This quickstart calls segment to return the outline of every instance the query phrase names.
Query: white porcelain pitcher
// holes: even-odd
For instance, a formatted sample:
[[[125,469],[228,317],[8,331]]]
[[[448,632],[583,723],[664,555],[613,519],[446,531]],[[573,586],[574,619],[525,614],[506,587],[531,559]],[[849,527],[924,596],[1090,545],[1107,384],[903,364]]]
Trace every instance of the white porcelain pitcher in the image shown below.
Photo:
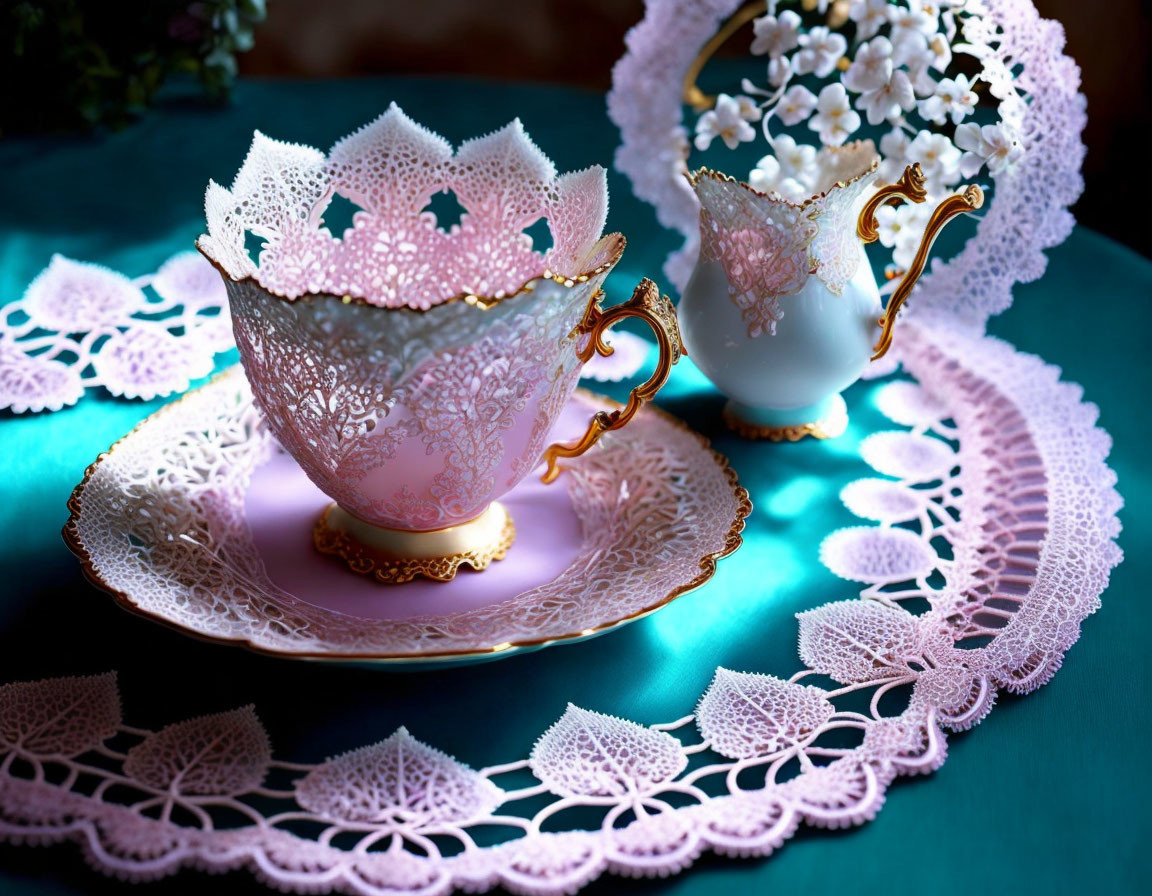
[[[910,165],[897,183],[875,189],[879,159],[870,140],[824,150],[817,155],[824,190],[799,203],[773,193],[764,193],[725,175],[703,168],[688,178],[701,202],[699,260],[677,307],[686,352],[728,399],[723,416],[730,427],[744,437],[794,441],[807,436],[826,439],[843,433],[848,416],[840,392],[860,377],[868,363],[888,351],[896,315],[923,270],[932,244],[946,222],[982,206],[983,194],[975,185],[945,199],[933,212],[914,258],[885,308],[863,246],[878,239],[876,212],[885,203],[926,201],[925,178],[919,164]]]

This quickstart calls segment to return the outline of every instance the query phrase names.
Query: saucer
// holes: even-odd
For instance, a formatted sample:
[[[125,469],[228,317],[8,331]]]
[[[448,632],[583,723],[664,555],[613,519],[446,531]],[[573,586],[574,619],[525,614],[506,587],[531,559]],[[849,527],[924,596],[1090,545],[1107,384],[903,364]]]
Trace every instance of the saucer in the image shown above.
[[[601,447],[573,461],[557,483],[542,485],[536,472],[501,498],[520,533],[505,559],[482,572],[466,570],[449,583],[420,580],[386,587],[350,571],[340,559],[317,552],[312,545],[312,525],[330,501],[276,443],[255,406],[243,372],[237,365],[149,417],[91,465],[69,501],[71,515],[63,534],[90,579],[128,609],[192,635],[283,657],[387,664],[472,662],[592,637],[647,615],[706,582],[714,574],[716,561],[738,549],[750,502],[725,458],[710,449],[706,440],[669,415],[648,405],[627,427],[604,436]],[[582,433],[592,412],[619,407],[611,400],[580,391],[569,402],[549,438],[565,439]]]

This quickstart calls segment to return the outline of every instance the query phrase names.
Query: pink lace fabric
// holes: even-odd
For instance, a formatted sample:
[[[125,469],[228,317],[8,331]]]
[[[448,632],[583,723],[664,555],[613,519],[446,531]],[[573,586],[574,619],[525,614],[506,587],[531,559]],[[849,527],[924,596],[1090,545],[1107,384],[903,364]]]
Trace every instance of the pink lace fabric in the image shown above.
[[[393,103],[381,117],[337,142],[326,156],[315,148],[272,140],[257,131],[248,155],[229,189],[211,181],[204,198],[208,231],[197,244],[233,281],[251,277],[269,292],[290,299],[317,293],[357,297],[379,307],[424,309],[461,296],[497,299],[520,292],[529,282],[542,278],[572,280],[594,270],[592,255],[608,214],[605,171],[598,166],[558,176],[554,166],[526,135],[518,119],[492,134],[466,141],[454,152],[446,140],[411,120]],[[323,225],[323,216],[333,196],[342,196],[360,207],[351,226],[339,238]],[[428,206],[433,194],[451,190],[465,211],[456,225],[442,229]],[[545,254],[536,251],[525,229],[542,218],[546,220],[554,243]],[[248,233],[264,240],[258,263],[253,262],[244,244]]]
[[[861,453],[877,474],[846,486],[841,498],[866,524],[833,532],[821,545],[821,560],[860,591],[799,614],[799,654],[806,668],[788,679],[720,668],[690,715],[650,727],[571,705],[524,758],[476,770],[399,730],[384,740],[312,766],[275,761],[263,727],[250,707],[178,722],[154,732],[124,725],[113,674],[0,686],[0,834],[13,841],[77,841],[94,867],[125,879],[149,879],[189,866],[216,871],[243,867],[279,890],[393,894],[476,892],[500,886],[525,894],[571,893],[602,874],[664,875],[686,869],[705,849],[732,856],[767,855],[801,826],[842,827],[872,819],[895,778],[934,771],[945,759],[948,733],[972,727],[991,711],[998,692],[1029,693],[1052,678],[1119,561],[1116,480],[1104,462],[1111,444],[1077,386],[1060,382],[1058,370],[999,341],[921,322],[905,327],[900,349],[903,366],[917,379],[882,386],[878,404],[898,428],[869,436]],[[104,575],[155,581],[155,600],[192,566],[210,578],[223,603],[203,610],[221,620],[227,604],[240,636],[252,601],[277,599],[241,538],[223,535],[240,523],[208,495],[236,491],[270,441],[235,372],[185,399],[190,412],[223,427],[216,435],[183,424],[172,444],[163,471],[139,469],[131,441],[96,468],[83,501],[106,509],[79,520],[79,531]],[[139,487],[125,509],[123,482],[182,475],[191,464],[205,480],[197,507],[174,507]],[[125,524],[106,493],[135,526],[182,527],[186,534],[145,557],[129,539],[109,535]],[[569,486],[598,493],[629,454],[614,457],[610,448]],[[599,825],[557,833],[542,830],[547,818],[573,805],[598,811]],[[320,630],[315,621],[293,612],[265,636],[307,643]],[[897,687],[909,691],[908,705],[896,715],[881,711],[881,696]],[[497,824],[513,836],[497,846],[480,846],[472,831]],[[867,712],[844,709],[841,698],[861,690],[872,696]],[[230,463],[206,464],[217,442],[227,446]],[[353,644],[366,633],[350,623],[338,636]],[[545,804],[526,812],[519,801],[543,795]],[[644,562],[645,574],[659,574],[664,564]],[[651,448],[667,443],[668,433],[654,433]],[[705,533],[687,521],[682,536]],[[855,746],[844,746],[843,730],[854,732]],[[537,594],[519,609],[543,606]]]
[[[983,0],[965,5],[964,41],[975,49],[1004,119],[1022,136],[1025,152],[1017,163],[993,177],[994,185],[975,232],[961,252],[947,261],[937,258],[920,281],[906,313],[930,316],[948,313],[948,319],[978,332],[988,317],[1010,306],[1012,285],[1040,278],[1047,264],[1043,251],[1062,242],[1072,230],[1073,218],[1068,209],[1084,189],[1080,170],[1085,150],[1080,137],[1086,121],[1078,67],[1063,53],[1064,33],[1060,23],[1041,18],[1030,0]],[[696,55],[743,0],[647,0],[645,18],[627,34],[627,52],[616,64],[607,109],[622,134],[614,164],[630,179],[636,196],[654,205],[659,223],[684,234],[684,246],[669,256],[664,271],[676,288],[683,290],[700,250],[698,230],[699,205],[685,177],[688,142],[681,102],[682,79]],[[1014,89],[1002,89],[1006,78]]]
[[[54,255],[48,267],[30,283],[22,298],[0,307],[0,407],[17,413],[57,411],[78,401],[87,388],[101,387],[119,397],[147,400],[185,390],[191,381],[212,371],[214,355],[233,345],[224,284],[208,262],[192,251],[171,256],[155,273],[132,279],[105,267]]]

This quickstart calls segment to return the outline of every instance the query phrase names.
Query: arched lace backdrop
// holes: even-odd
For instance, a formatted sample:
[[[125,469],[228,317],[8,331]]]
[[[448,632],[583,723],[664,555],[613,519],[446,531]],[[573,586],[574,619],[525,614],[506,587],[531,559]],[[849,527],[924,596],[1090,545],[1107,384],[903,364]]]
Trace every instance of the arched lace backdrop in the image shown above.
[[[615,166],[630,179],[636,195],[654,206],[659,223],[683,233],[685,245],[669,256],[664,272],[677,289],[685,286],[699,252],[699,202],[686,178],[692,137],[698,146],[759,141],[766,155],[754,171],[725,171],[791,200],[807,194],[818,171],[817,147],[841,145],[872,130],[880,132],[881,178],[894,181],[906,163],[919,159],[928,177],[929,202],[882,210],[881,239],[904,264],[911,256],[933,202],[965,179],[992,186],[974,234],[958,254],[946,261],[936,257],[914,292],[906,313],[939,316],[974,330],[1011,304],[1013,284],[1040,278],[1047,263],[1042,251],[1066,240],[1075,220],[1067,209],[1082,192],[1084,105],[1078,67],[1063,53],[1064,33],[1060,23],[1042,19],[1029,0],[951,0],[930,4],[912,0],[854,0],[850,4],[769,1],[757,22],[742,96],[722,97],[715,109],[696,117],[682,105],[682,80],[699,51],[743,1],[647,0],[645,19],[628,33],[628,51],[615,66],[608,112],[622,133]],[[834,22],[843,10],[848,17],[841,30],[813,23],[826,14]],[[816,7],[802,23],[798,13],[803,5]],[[986,123],[982,113],[995,107],[995,120]],[[974,106],[981,95],[988,110]]]
[[[848,485],[841,498],[866,524],[833,532],[820,549],[824,564],[864,589],[799,615],[801,672],[787,680],[758,672],[718,669],[707,693],[683,697],[690,715],[651,728],[574,705],[539,739],[528,758],[477,771],[398,730],[390,737],[314,766],[278,762],[251,707],[179,722],[153,733],[125,725],[113,675],[4,685],[0,692],[0,833],[16,841],[77,840],[94,866],[127,879],[151,878],[183,867],[244,868],[283,890],[410,894],[503,887],[534,894],[569,892],[603,873],[652,874],[684,870],[706,848],[729,855],[765,855],[782,845],[801,823],[839,827],[871,819],[896,776],[932,771],[944,761],[947,732],[969,728],[988,714],[999,691],[1029,693],[1053,676],[1119,560],[1116,481],[1104,462],[1111,442],[1076,386],[1059,382],[1057,370],[998,341],[923,325],[906,325],[899,356],[916,381],[883,385],[878,404],[898,428],[867,437],[861,453],[878,474]],[[251,406],[242,401],[221,413],[231,455],[267,446]],[[548,819],[572,805],[598,808],[604,823],[596,829],[551,833]],[[880,696],[896,687],[911,690],[908,706],[894,716],[881,711]],[[473,833],[497,827],[509,837],[502,844],[480,845]],[[845,697],[860,691],[872,697],[867,711],[845,708]],[[214,487],[233,487],[222,455]],[[549,795],[539,812],[520,811],[526,799]],[[205,466],[202,451],[170,464]],[[763,786],[747,787],[747,768],[763,774]],[[918,616],[903,607],[925,602],[931,608]],[[795,758],[801,771],[788,779],[782,772]],[[315,821],[305,836],[292,823]]]

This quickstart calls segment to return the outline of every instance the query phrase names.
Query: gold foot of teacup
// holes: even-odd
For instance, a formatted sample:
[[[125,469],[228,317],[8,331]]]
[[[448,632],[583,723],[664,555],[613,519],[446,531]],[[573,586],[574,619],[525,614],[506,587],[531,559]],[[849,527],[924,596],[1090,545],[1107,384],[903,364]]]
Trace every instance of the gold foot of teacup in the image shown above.
[[[755,440],[786,441],[794,442],[805,438],[826,439],[838,437],[846,431],[848,420],[847,408],[843,398],[838,394],[816,404],[801,408],[784,410],[755,408],[729,401],[723,411],[724,423],[733,431],[742,437]]]
[[[423,532],[389,529],[368,524],[334,504],[324,510],[313,528],[313,543],[321,553],[339,556],[355,572],[371,576],[382,584],[402,584],[419,576],[442,582],[452,581],[462,565],[483,571],[494,561],[504,559],[517,534],[511,516],[503,505],[494,501],[486,511],[472,521],[448,528]]]

